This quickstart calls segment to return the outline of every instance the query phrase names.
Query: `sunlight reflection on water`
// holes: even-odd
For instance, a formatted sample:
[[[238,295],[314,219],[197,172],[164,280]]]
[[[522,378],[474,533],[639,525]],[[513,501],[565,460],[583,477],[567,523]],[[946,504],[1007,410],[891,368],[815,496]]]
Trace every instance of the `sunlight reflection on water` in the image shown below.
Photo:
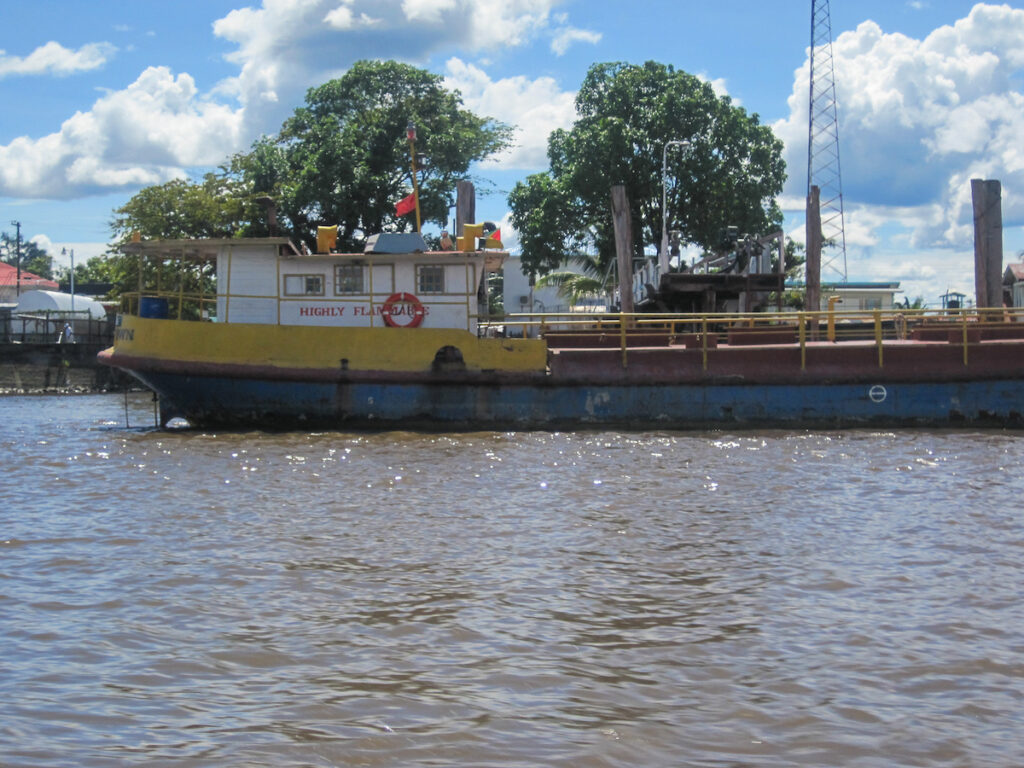
[[[0,750],[6,764],[89,765],[697,765],[1011,765],[1018,758],[1016,715],[1022,690],[1021,521],[1021,436],[1002,432],[516,433],[209,433],[125,428],[121,397],[0,398],[1,445],[13,469],[0,482],[0,614],[6,643],[0,678]],[[146,423],[150,401],[136,396],[128,404],[131,423]]]

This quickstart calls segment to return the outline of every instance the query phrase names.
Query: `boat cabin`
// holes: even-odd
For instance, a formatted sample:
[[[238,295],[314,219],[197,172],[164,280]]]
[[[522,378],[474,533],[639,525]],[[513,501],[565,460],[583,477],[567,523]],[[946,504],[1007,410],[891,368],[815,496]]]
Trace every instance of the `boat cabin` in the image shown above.
[[[419,234],[373,236],[362,253],[305,253],[285,238],[266,238],[145,242],[129,244],[126,251],[161,260],[203,259],[216,262],[216,298],[203,300],[203,319],[229,323],[346,327],[414,327],[461,329],[476,333],[481,288],[485,272],[499,270],[507,252],[494,250],[458,251],[428,251]],[[173,289],[161,303],[147,302],[145,295],[139,301],[142,316],[175,316]]]

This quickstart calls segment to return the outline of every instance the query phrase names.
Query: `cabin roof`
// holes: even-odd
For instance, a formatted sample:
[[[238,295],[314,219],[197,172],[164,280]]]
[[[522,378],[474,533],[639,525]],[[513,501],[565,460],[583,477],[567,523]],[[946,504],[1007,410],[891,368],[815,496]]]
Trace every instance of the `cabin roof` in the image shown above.
[[[401,256],[436,258],[442,256],[448,258],[483,256],[485,260],[485,268],[489,271],[496,271],[508,255],[506,251],[491,249],[465,252],[460,250],[395,253],[356,252],[352,253],[331,252],[327,253],[303,253],[290,239],[281,237],[261,237],[255,238],[186,239],[152,240],[126,243],[122,248],[123,253],[170,259],[215,260],[224,247],[276,246],[285,257],[293,259],[306,259],[385,260],[390,257]]]
[[[120,250],[126,253],[167,258],[209,260],[215,259],[220,249],[226,246],[275,246],[288,249],[298,255],[298,251],[289,238],[275,237],[255,238],[180,239],[152,240],[125,243]]]

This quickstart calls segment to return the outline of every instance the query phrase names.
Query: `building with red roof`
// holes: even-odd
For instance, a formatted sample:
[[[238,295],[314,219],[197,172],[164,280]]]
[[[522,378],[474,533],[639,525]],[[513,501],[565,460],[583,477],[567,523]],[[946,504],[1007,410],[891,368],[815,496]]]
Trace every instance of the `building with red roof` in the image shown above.
[[[59,290],[58,283],[22,269],[19,283],[17,267],[0,261],[0,303],[17,303],[19,294],[32,290],[47,290],[54,291]]]

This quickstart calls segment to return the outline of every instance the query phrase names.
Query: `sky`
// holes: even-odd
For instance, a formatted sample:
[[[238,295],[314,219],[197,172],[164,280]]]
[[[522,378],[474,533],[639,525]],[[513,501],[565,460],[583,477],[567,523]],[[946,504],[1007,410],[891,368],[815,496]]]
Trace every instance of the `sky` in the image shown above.
[[[810,18],[812,1],[570,0],[252,0],[105,0],[99,3],[74,0],[0,1],[0,228],[13,237],[14,226],[66,265],[62,250],[74,251],[76,261],[105,252],[113,212],[144,186],[198,175],[278,129],[311,88],[341,74],[357,59],[399,59],[442,75],[472,110],[517,127],[514,148],[472,170],[478,181],[477,218],[500,221],[506,245],[517,246],[508,218],[507,195],[519,179],[547,169],[546,140],[552,129],[572,126],[575,93],[594,62],[657,60],[701,77],[773,129],[784,142],[789,177],[781,200],[787,234],[803,243],[806,184]],[[899,281],[906,295],[936,306],[947,289],[974,295],[970,178],[999,179],[1002,185],[1005,264],[1024,249],[1024,8],[1021,4],[955,2],[951,0],[834,0],[830,2],[849,281]]]

